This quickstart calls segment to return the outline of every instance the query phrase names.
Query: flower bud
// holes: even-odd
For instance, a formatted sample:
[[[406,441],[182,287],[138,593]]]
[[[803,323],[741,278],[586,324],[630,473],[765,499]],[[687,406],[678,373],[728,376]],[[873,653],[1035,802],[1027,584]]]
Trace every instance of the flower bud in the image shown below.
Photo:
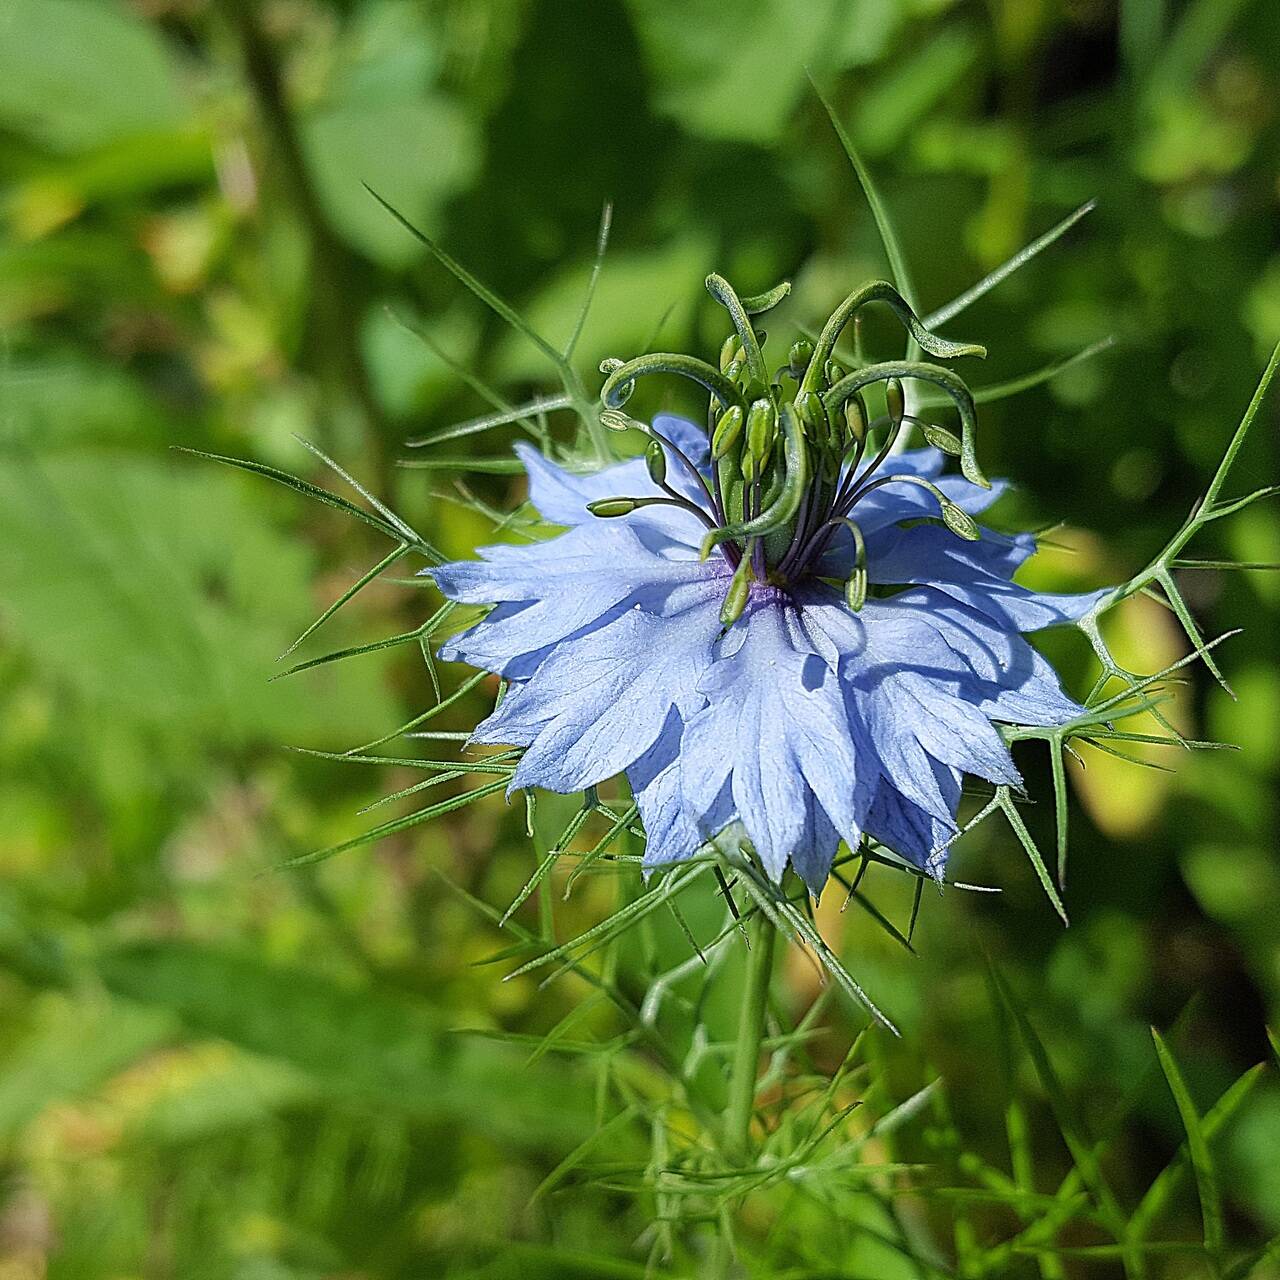
[[[837,361],[833,359],[827,361],[824,370],[826,380],[829,385],[833,385],[842,379],[847,374],[847,370]]]
[[[624,365],[624,361],[615,357],[609,357],[601,360],[599,366],[599,372],[607,377],[611,375]]]
[[[744,424],[744,416],[742,408],[737,405],[731,405],[720,417],[713,432],[711,446],[712,458],[718,460],[730,452],[736,445],[742,433]]]
[[[813,343],[807,339],[801,338],[792,345],[789,351],[789,369],[793,376],[799,378],[807,367],[814,350]]]
[[[656,439],[651,439],[646,446],[645,459],[649,476],[656,485],[662,486],[666,480],[667,470],[667,462],[665,453],[661,442]]]
[[[587,504],[587,510],[594,516],[605,518],[625,516],[634,511],[639,504],[635,499],[618,497],[595,500]]]
[[[727,379],[735,383],[742,373],[744,367],[744,363],[739,353],[722,371]]]
[[[796,398],[795,406],[804,434],[811,442],[820,443],[825,442],[828,432],[827,419],[821,396],[814,392],[806,392]]]

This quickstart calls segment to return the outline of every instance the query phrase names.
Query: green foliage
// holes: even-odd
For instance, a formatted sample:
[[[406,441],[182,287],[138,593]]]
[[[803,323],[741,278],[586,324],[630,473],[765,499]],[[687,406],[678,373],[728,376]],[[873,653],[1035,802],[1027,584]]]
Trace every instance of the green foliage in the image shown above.
[[[1268,448],[1276,401],[1260,402],[1225,484],[1215,470],[1278,339],[1274,218],[1280,32],[1266,4],[995,5],[894,0],[748,6],[643,0],[127,4],[114,0],[8,0],[0,21],[0,1272],[65,1277],[755,1276],[1272,1277],[1280,1273],[1280,1088],[1269,1026],[1280,1025],[1275,847],[1274,582],[1252,569],[1280,559]],[[458,758],[457,748],[495,688],[419,661],[467,612],[441,616],[415,569],[490,541],[541,536],[509,464],[516,432],[579,455],[600,357],[711,348],[722,322],[695,284],[711,268],[755,291],[788,276],[796,286],[769,322],[771,353],[857,282],[908,266],[926,328],[963,325],[991,353],[978,393],[983,467],[1018,480],[1010,525],[1064,520],[1098,534],[1047,533],[1037,586],[1130,585],[1090,638],[1111,664],[1084,721],[1018,749],[1031,797],[973,795],[950,886],[937,892],[873,847],[841,861],[844,889],[816,907],[717,857],[644,884],[635,814],[624,791],[505,804],[510,756]],[[723,1135],[753,931],[766,918],[794,941],[778,949],[746,1147]],[[1044,642],[1083,697],[1098,673],[1078,635]],[[252,464],[293,493],[169,450],[171,444]],[[666,382],[628,410],[695,407]],[[861,340],[891,354],[889,326],[871,317]],[[417,241],[363,190],[365,182],[429,240]],[[864,991],[903,1034],[868,1027]],[[614,240],[595,277],[605,202]],[[849,156],[875,184],[869,216]],[[1072,918],[1065,931],[1043,896],[1046,884]]]

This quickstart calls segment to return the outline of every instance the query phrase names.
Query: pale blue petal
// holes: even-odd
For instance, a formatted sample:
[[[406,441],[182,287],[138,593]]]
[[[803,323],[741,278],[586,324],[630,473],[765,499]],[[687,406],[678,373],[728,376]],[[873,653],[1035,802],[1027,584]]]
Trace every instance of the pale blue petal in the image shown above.
[[[706,430],[687,419],[673,414],[659,414],[654,417],[652,427],[684,453],[691,463],[700,470],[705,471],[709,464],[710,445]]]
[[[712,645],[719,631],[719,594],[708,591],[700,604],[672,617],[660,617],[635,609],[627,610],[601,628],[557,646],[522,690],[522,702],[541,696],[538,713],[546,719],[529,745],[513,779],[516,787],[534,785],[566,793],[599,783],[620,773],[652,747],[673,707],[687,714],[703,703],[696,684],[711,660]]]
[[[677,548],[697,548],[706,527],[691,513],[669,506],[643,507],[627,516],[602,519],[587,511],[588,502],[615,497],[662,497],[662,492],[649,476],[644,460],[639,458],[589,473],[573,473],[548,460],[538,449],[527,443],[518,443],[514,449],[528,472],[530,501],[547,522],[572,527],[614,523],[633,529],[656,551],[671,543]],[[669,461],[669,480],[677,490],[706,508],[705,495],[676,458]],[[660,415],[658,421],[681,423],[690,430],[693,425],[671,415]],[[705,433],[702,438],[704,453],[706,446]]]
[[[778,879],[805,834],[810,792],[814,794],[837,829],[852,840],[857,840],[873,780],[858,759],[839,687],[828,667],[804,642],[798,627],[788,622],[788,609],[769,601],[752,608],[734,630],[745,629],[745,637],[732,656],[722,656],[709,669],[698,687],[710,705],[690,719],[685,736],[686,748],[699,763],[699,774],[688,781],[687,794],[696,808],[706,805],[728,780],[735,807],[768,873]]]
[[[692,857],[699,848],[731,822],[736,817],[726,788],[705,808],[694,809],[687,803],[682,780],[684,771],[695,766],[694,757],[683,746],[684,723],[678,712],[673,709],[653,746],[626,770],[646,833],[646,842],[643,863],[646,870]]]
[[[924,810],[903,795],[885,780],[876,793],[868,817],[868,829],[876,839],[930,875],[941,880],[945,869],[949,842],[959,830],[952,819],[942,819]],[[961,780],[958,773],[939,765],[935,769],[938,792],[943,795],[949,812],[953,814],[958,807],[961,793]]]

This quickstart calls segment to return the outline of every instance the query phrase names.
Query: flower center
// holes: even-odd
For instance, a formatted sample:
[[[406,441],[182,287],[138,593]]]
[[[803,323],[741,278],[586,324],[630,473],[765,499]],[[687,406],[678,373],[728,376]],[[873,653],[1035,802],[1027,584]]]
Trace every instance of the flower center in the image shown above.
[[[687,508],[709,527],[701,548],[704,558],[717,548],[735,568],[721,614],[727,626],[739,619],[755,587],[782,588],[814,572],[839,531],[849,530],[855,546],[854,564],[845,581],[846,601],[859,610],[868,590],[865,544],[855,516],[858,503],[875,490],[890,484],[915,484],[935,497],[943,523],[958,536],[972,540],[980,536],[973,520],[930,481],[916,474],[893,472],[891,462],[906,429],[919,424],[927,442],[959,459],[963,476],[987,488],[975,456],[976,408],[964,381],[946,365],[909,359],[872,363],[857,355],[836,354],[838,338],[863,307],[877,301],[892,307],[918,348],[939,360],[986,353],[982,346],[952,342],[929,331],[890,282],[873,280],[851,293],[829,317],[815,342],[803,338],[792,344],[785,363],[771,370],[764,355],[766,333],[756,330],[753,318],[774,308],[790,292],[789,282],[757,297],[741,298],[719,274],[707,277],[707,290],[728,312],[734,328],[722,347],[718,367],[686,354],[661,353],[604,362],[601,423],[615,430],[638,428],[651,437],[645,454],[650,476],[665,496],[606,499],[589,505],[598,517],[623,516],[642,506],[662,504]],[[641,376],[667,372],[694,380],[709,392],[707,423],[711,459],[709,475],[700,473],[689,458],[663,434],[621,412]],[[902,379],[922,380],[943,389],[959,412],[961,435],[907,414]],[[694,501],[668,483],[669,461],[693,474],[703,501]],[[883,393],[884,413],[872,417],[865,396],[876,387]]]

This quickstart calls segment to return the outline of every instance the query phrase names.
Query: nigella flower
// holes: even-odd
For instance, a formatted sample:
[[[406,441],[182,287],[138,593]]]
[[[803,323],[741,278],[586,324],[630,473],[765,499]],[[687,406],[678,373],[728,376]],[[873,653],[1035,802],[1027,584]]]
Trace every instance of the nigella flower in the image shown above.
[[[566,532],[536,545],[486,547],[479,559],[428,570],[448,599],[495,606],[481,622],[445,646],[440,655],[505,676],[509,692],[471,741],[524,748],[512,785],[571,793],[626,773],[646,829],[648,868],[689,858],[726,828],[746,836],[766,870],[779,880],[789,863],[815,893],[824,885],[841,840],[854,847],[868,834],[923,870],[941,878],[965,775],[1015,787],[1021,779],[996,724],[1053,725],[1081,712],[1024,634],[1081,617],[1099,596],[1039,594],[1012,581],[1035,541],[979,528],[975,519],[1004,489],[983,479],[973,453],[973,402],[962,381],[944,365],[902,361],[845,370],[832,359],[837,336],[859,307],[872,300],[891,304],[924,350],[940,358],[983,353],[927,332],[892,287],[880,281],[851,294],[814,343],[798,342],[771,376],[751,320],[786,292],[740,300],[718,275],[707,285],[735,322],[718,368],[686,356],[658,355],[605,363],[605,424],[649,434],[646,456],[589,474],[572,474],[528,446],[517,446],[538,512]],[[691,376],[711,392],[710,429],[668,414],[643,425],[619,412],[639,376],[652,371]],[[893,452],[905,424],[902,377],[925,380],[947,391],[960,410],[963,436],[921,423],[931,447]],[[862,392],[883,383],[887,413],[870,421]],[[947,454],[960,456],[962,475],[943,474]]]

